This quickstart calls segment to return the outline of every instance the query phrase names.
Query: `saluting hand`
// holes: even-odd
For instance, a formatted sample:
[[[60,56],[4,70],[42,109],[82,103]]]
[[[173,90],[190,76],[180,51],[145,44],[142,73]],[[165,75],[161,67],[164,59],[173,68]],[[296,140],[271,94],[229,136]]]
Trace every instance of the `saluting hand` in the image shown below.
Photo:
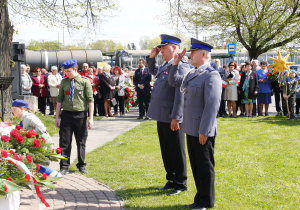
[[[202,134],[199,134],[199,143],[202,145],[204,145],[206,142],[208,138],[209,137]]]
[[[186,52],[186,48],[184,48],[181,53],[176,53],[174,57],[173,65],[178,65],[181,60],[185,54]]]
[[[153,47],[150,54],[150,58],[155,58],[159,53],[161,49],[156,47]]]

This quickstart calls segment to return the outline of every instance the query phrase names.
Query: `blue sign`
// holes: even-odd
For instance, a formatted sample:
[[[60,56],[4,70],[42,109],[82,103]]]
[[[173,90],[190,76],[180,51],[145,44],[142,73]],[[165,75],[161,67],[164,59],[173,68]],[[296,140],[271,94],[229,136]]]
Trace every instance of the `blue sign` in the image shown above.
[[[228,44],[228,54],[236,54],[236,44]]]

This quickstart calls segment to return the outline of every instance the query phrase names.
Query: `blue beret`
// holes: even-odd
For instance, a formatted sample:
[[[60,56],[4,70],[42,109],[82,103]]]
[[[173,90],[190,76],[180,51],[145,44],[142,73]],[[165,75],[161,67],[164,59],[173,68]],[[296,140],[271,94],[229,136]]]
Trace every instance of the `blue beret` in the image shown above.
[[[22,107],[29,108],[28,105],[28,103],[26,101],[22,100],[14,100],[12,103],[12,107]]]
[[[201,41],[194,38],[191,38],[191,47],[188,51],[187,49],[188,52],[196,50],[203,49],[209,51],[210,53],[212,48],[213,50],[213,46],[207,43]]]
[[[71,68],[77,65],[77,60],[75,59],[70,59],[72,60],[68,60],[64,62],[61,66],[62,67],[65,69]]]
[[[290,71],[295,74],[297,74],[297,71],[295,70]]]
[[[174,44],[179,45],[180,42],[181,44],[181,39],[177,37],[165,34],[161,34],[160,36],[161,40],[161,43],[156,47],[160,48],[162,46],[169,44]]]

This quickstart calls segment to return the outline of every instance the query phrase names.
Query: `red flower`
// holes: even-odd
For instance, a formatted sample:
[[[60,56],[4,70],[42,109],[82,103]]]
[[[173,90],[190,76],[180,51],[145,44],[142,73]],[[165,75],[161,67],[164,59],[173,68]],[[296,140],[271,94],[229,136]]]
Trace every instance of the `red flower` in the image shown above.
[[[57,148],[56,150],[57,154],[61,154],[62,149],[61,148]]]
[[[18,125],[16,125],[16,129],[19,130],[22,128]]]
[[[52,152],[55,153],[55,151],[56,150],[52,149]]]
[[[268,72],[270,72],[270,69],[268,69]]]
[[[267,73],[267,76],[270,76],[270,73]]]
[[[242,74],[243,73],[238,74],[241,76]]]
[[[32,161],[32,157],[30,155],[26,155],[26,158],[29,163],[33,162]]]
[[[29,182],[30,180],[30,175],[28,174],[26,174],[24,178],[26,180]]]
[[[7,186],[5,186],[3,187],[5,192],[7,192]]]
[[[46,173],[43,173],[43,178],[46,180],[48,176],[47,175]]]
[[[27,139],[28,138],[32,138],[35,134],[36,135],[35,131],[31,130],[29,130],[26,134]]]
[[[10,141],[10,137],[6,135],[2,135],[1,138],[1,140],[6,142],[9,141]]]
[[[40,169],[40,165],[38,164],[36,164],[36,165],[38,172]]]
[[[22,135],[18,135],[17,134],[16,139],[19,143],[23,143],[24,141],[24,139]]]
[[[19,154],[19,158],[22,162],[23,161],[23,157],[20,155]]]
[[[16,137],[17,136],[17,132],[16,129],[13,129],[10,133],[11,138],[12,137]]]
[[[11,181],[13,180],[9,177],[7,178],[6,179],[6,180]]]
[[[19,156],[15,154],[14,156],[13,154],[14,159],[18,161],[19,160]]]
[[[133,105],[129,104],[129,108],[130,107]]]
[[[9,151],[9,152],[14,155],[17,154],[12,150]]]
[[[35,139],[34,142],[33,147],[40,147],[40,143],[39,140]]]
[[[133,104],[133,101],[130,101],[130,104]]]
[[[1,152],[1,156],[5,158],[9,157],[8,156],[7,152],[3,150]]]
[[[45,141],[44,137],[41,136],[42,141],[41,139],[42,143],[46,143],[46,139]]]
[[[65,91],[65,95],[69,95],[70,93],[70,91]]]

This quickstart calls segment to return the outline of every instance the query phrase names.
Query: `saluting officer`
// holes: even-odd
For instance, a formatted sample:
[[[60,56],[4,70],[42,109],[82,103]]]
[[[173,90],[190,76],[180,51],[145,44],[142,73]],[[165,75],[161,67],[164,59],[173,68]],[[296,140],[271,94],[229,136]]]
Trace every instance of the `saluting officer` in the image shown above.
[[[180,53],[175,55],[173,64],[169,69],[169,82],[172,86],[181,87],[182,92],[184,92],[184,104],[182,130],[187,135],[187,144],[191,166],[197,190],[194,200],[194,203],[187,206],[191,208],[200,209],[212,208],[214,205],[214,179],[215,175],[214,170],[214,153],[215,137],[217,133],[217,123],[216,118],[219,108],[221,98],[222,86],[222,82],[217,68],[214,68],[210,62],[211,58],[211,52],[212,46],[206,43],[193,38],[191,38],[191,61],[195,69],[191,70],[188,74],[184,76],[180,75],[178,65],[181,59],[184,55],[186,51],[185,49]]]
[[[176,37],[164,34],[160,35],[161,40],[161,44],[153,48],[147,61],[150,74],[155,75],[156,81],[153,88],[148,112],[148,116],[157,121],[157,130],[159,138],[163,162],[167,174],[166,175],[167,182],[164,187],[160,187],[156,188],[159,190],[174,189],[167,194],[169,195],[175,195],[187,189],[186,180],[187,182],[186,167],[185,142],[184,134],[180,128],[183,116],[183,95],[178,88],[173,87],[168,84],[168,74],[167,67],[172,64],[174,55],[178,52],[179,48],[180,39]],[[179,74],[183,75],[189,71],[190,67],[183,59],[179,64]],[[156,62],[156,57],[160,52],[162,54],[163,62],[159,67]]]
[[[87,173],[87,171],[85,167],[86,163],[84,162],[85,158],[85,153],[86,141],[88,134],[88,128],[93,128],[93,112],[94,108],[92,87],[88,79],[79,75],[77,71],[77,60],[71,59],[72,60],[65,61],[62,65],[66,73],[67,77],[62,80],[57,101],[56,123],[55,123],[56,127],[60,128],[59,135],[60,135],[59,144],[62,150],[62,154],[70,158],[72,138],[73,132],[76,140],[77,147],[78,161],[77,166],[80,172]],[[60,173],[64,175],[69,172],[70,159],[66,160],[60,160]],[[61,122],[59,122],[59,116],[62,107],[63,109],[61,116]],[[89,110],[89,119],[87,124],[87,110]]]

